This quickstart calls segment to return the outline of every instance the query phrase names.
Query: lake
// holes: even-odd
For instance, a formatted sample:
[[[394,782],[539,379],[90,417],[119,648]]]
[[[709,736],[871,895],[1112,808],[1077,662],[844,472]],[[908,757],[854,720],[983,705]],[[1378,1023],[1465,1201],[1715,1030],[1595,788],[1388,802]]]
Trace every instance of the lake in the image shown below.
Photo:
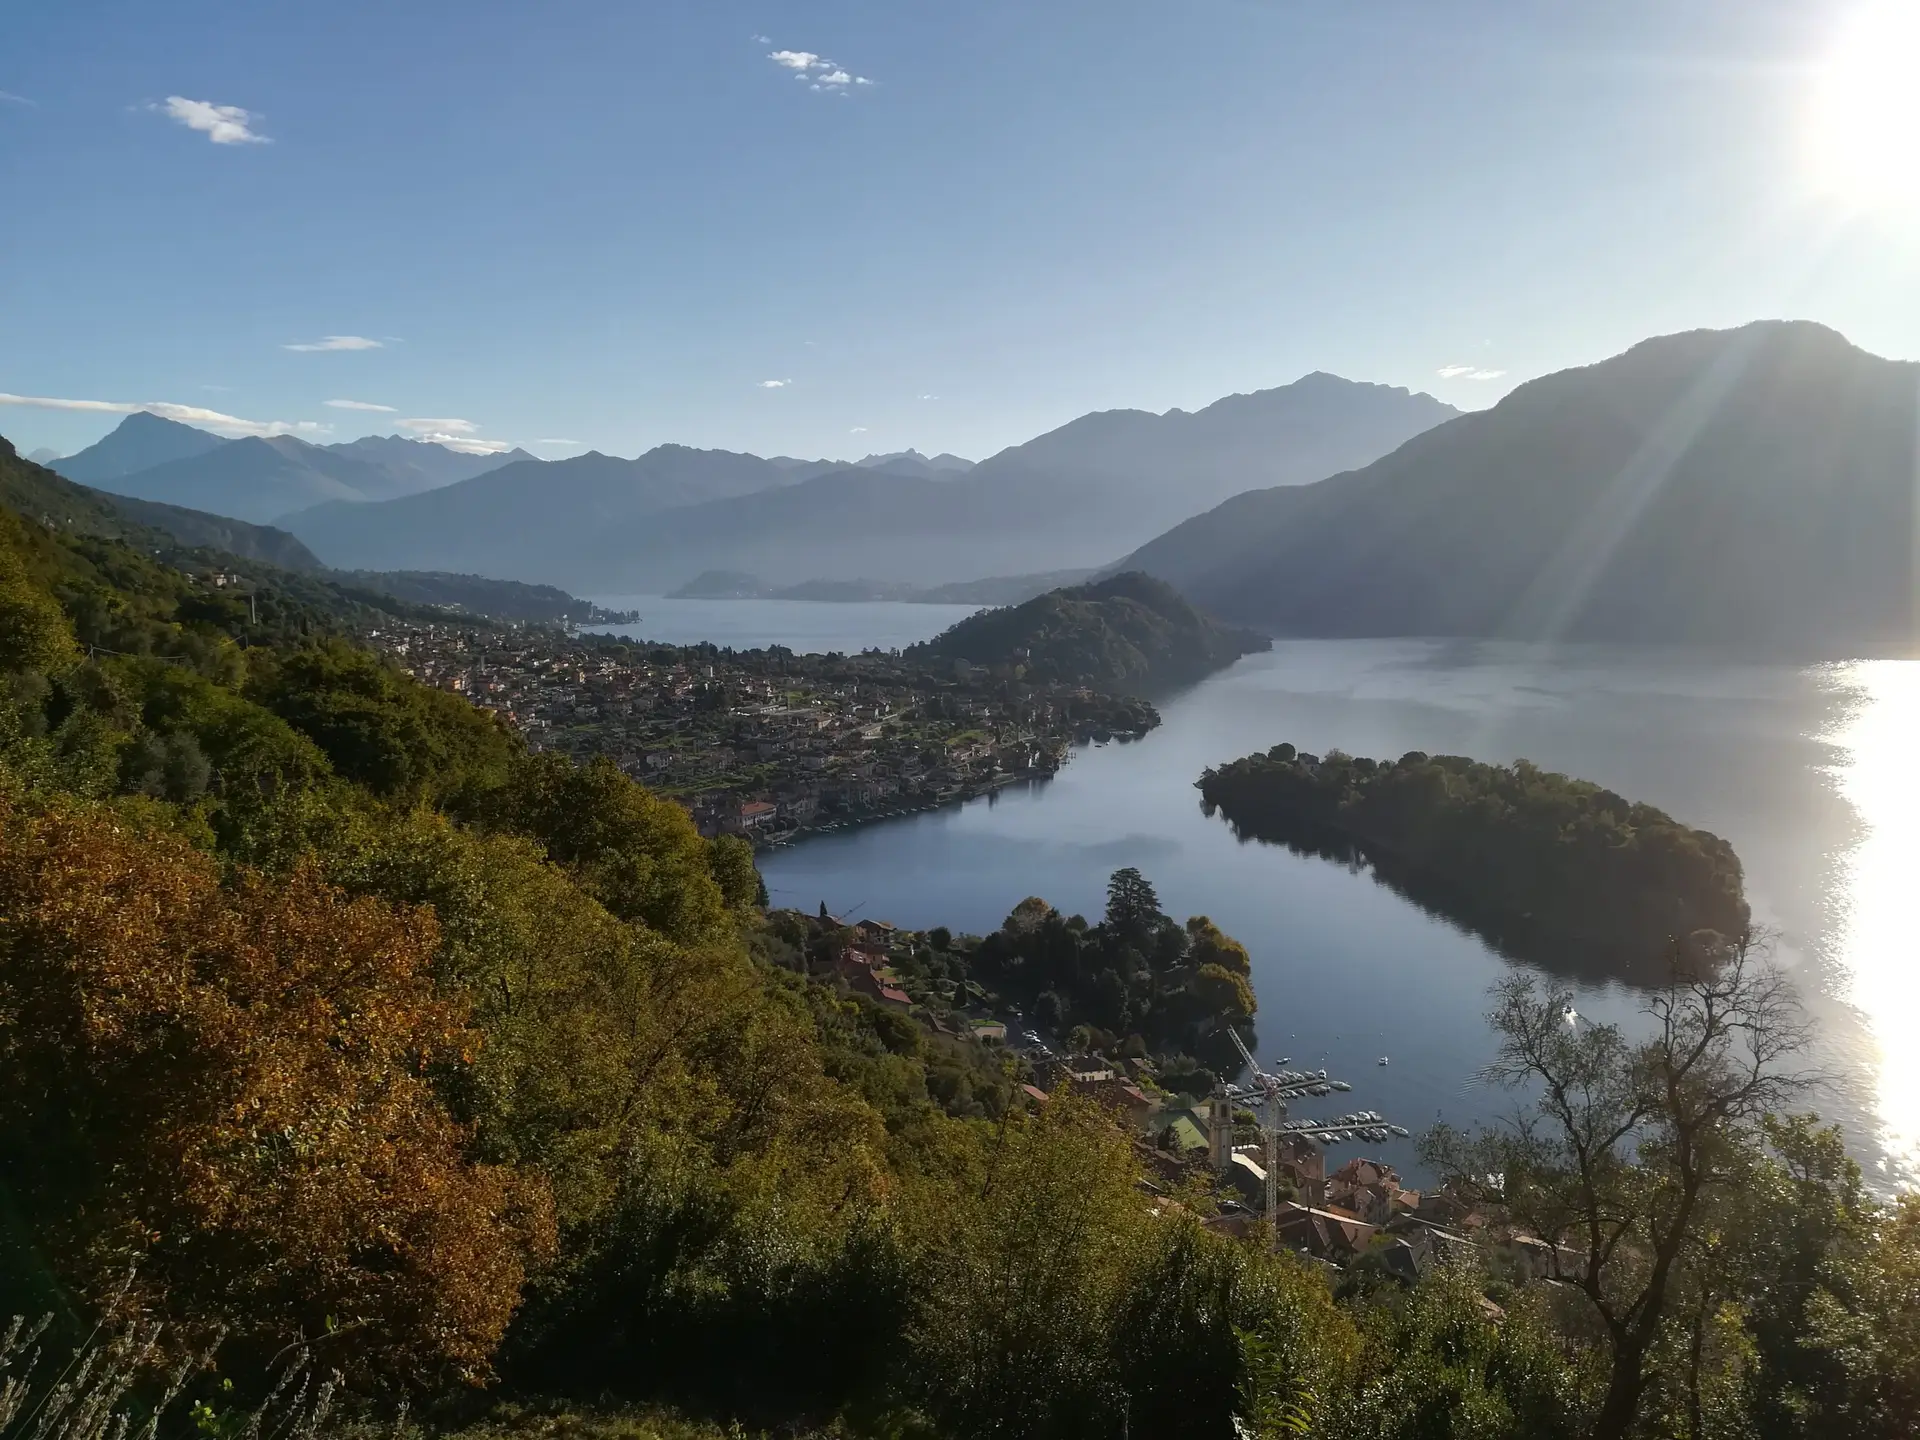
[[[1363,871],[1236,839],[1224,821],[1203,816],[1193,784],[1203,768],[1280,742],[1392,758],[1414,748],[1499,762],[1521,757],[1597,782],[1731,839],[1746,867],[1749,898],[1820,1024],[1816,1065],[1854,1078],[1809,1103],[1841,1122],[1877,1184],[1920,1181],[1920,1049],[1901,1039],[1920,1012],[1920,955],[1907,899],[1920,876],[1920,663],[1887,659],[1809,666],[1738,662],[1632,649],[1390,641],[1283,643],[1162,704],[1164,725],[1140,742],[1085,749],[1051,782],[774,851],[761,864],[775,903],[984,933],[1025,896],[1038,894],[1064,910],[1098,915],[1111,871],[1135,865],[1153,881],[1169,914],[1207,914],[1249,946],[1259,1006],[1259,1055],[1327,1069],[1356,1088],[1342,1108],[1375,1108],[1416,1131],[1438,1118],[1470,1124],[1512,1104],[1474,1079],[1490,1054],[1485,991],[1512,966],[1480,942],[1389,891]],[[725,632],[736,646],[833,629],[836,648],[858,649],[857,617],[817,617],[792,602],[677,602],[768,607],[761,636],[744,613]],[[1638,998],[1625,986],[1580,984],[1575,1006],[1589,1018],[1635,1021]],[[1404,1141],[1381,1152],[1408,1173],[1421,1173]],[[865,643],[900,643],[897,627]]]

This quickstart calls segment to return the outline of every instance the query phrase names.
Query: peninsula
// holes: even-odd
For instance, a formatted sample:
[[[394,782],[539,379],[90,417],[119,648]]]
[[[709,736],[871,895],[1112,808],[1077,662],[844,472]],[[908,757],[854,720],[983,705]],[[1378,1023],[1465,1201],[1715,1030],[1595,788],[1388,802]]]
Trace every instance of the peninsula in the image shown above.
[[[1393,762],[1330,752],[1322,758],[1283,744],[1205,772],[1197,783],[1209,814],[1218,809],[1242,838],[1281,843],[1300,853],[1370,863],[1380,880],[1519,957],[1558,968],[1593,968],[1645,978],[1656,976],[1679,944],[1704,931],[1738,938],[1750,925],[1740,861],[1727,841],[1593,784],[1542,770],[1524,759],[1506,767],[1413,751]]]
[[[975,798],[1009,785],[1048,778],[1067,762],[1074,744],[1136,739],[1160,723],[1152,704],[1082,686],[1013,682],[970,667],[929,668],[877,650],[853,655],[800,654],[780,647],[742,652],[708,644],[675,646],[529,627],[507,630],[450,616],[427,619],[384,618],[360,633],[422,683],[459,694],[496,713],[535,750],[554,750],[582,760],[603,755],[631,777],[690,810],[703,834],[739,833],[761,845]]]
[[[1272,641],[1254,632],[1222,625],[1196,608],[1171,586],[1135,570],[1086,584],[1053,590],[1017,606],[979,612],[904,654],[911,661],[973,665],[1036,683],[1087,685],[1119,693],[1152,694],[1195,682],[1248,654],[1269,649]]]

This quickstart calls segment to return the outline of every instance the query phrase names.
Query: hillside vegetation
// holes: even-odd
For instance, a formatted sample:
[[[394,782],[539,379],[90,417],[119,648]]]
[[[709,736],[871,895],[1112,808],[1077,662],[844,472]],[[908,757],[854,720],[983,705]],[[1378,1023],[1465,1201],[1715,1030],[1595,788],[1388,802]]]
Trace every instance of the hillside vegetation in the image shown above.
[[[964,662],[992,669],[1004,667],[1016,676],[1037,682],[1079,684],[1128,693],[1150,693],[1198,680],[1244,656],[1271,647],[1265,637],[1219,624],[1192,606],[1174,588],[1135,571],[1081,585],[1052,591],[1016,606],[982,611],[904,653],[907,658],[924,662]]]
[[[1698,1235],[1666,1298],[1609,1341],[1600,1298],[1462,1262],[1406,1289],[1369,1261],[1338,1276],[1208,1228],[1209,1193],[1145,1187],[1137,1149],[1109,1114],[1065,1089],[1030,1111],[997,1053],[813,980],[765,915],[745,843],[701,838],[685,813],[612,768],[540,753],[459,696],[426,688],[349,640],[329,607],[265,585],[249,607],[146,549],[8,506],[0,528],[0,1313],[53,1316],[48,1333],[5,1337],[3,1435],[127,1435],[830,1433],[890,1437],[1521,1437],[1653,1435],[1904,1436],[1920,1399],[1920,1208],[1873,1202],[1833,1133],[1738,1112],[1706,1125],[1706,1159],[1650,1144],[1600,1174],[1625,1197],[1625,1254]],[[1210,926],[1172,924],[1128,881],[1096,935],[1029,907],[1051,985],[1084,1015],[1190,1028],[1189,998],[1246,985],[1241,955]],[[1699,1196],[1713,1227],[1667,1228],[1670,1195]],[[1539,1174],[1514,1155],[1501,1167],[1516,1206]],[[6,452],[0,470],[10,496],[40,483]]]

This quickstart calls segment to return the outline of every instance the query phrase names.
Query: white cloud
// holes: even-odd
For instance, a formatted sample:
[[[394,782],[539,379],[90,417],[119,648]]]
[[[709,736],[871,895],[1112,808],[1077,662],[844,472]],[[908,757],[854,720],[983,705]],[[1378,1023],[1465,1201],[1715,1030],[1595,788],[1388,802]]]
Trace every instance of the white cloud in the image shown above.
[[[0,393],[0,404],[59,410],[127,415],[142,411],[235,437],[323,434],[327,428],[315,422],[253,421],[200,407],[161,402],[124,402],[28,396]]]
[[[849,433],[855,435],[869,433],[869,427],[863,426],[855,426],[850,429]]]
[[[772,44],[770,37],[760,34],[756,34],[750,37],[753,43],[761,45]]]
[[[847,86],[872,86],[875,82],[865,76],[856,76],[834,61],[813,52],[786,50],[774,50],[767,57],[780,66],[794,72],[794,79],[809,83],[809,89],[816,91],[844,91]]]
[[[395,407],[375,403],[346,399],[330,399],[323,402],[327,407],[344,410],[383,413],[397,413]]]
[[[321,352],[360,351],[384,348],[382,341],[366,337],[353,335],[327,335],[317,341],[285,344],[281,348],[296,352]]]
[[[9,103],[38,109],[38,103],[28,97],[0,90],[0,102]]]
[[[458,418],[410,418],[394,422],[399,428],[408,432],[416,439],[439,444],[462,453],[475,454],[498,454],[514,448],[510,441],[480,439],[477,434],[479,427],[473,422]]]
[[[258,117],[244,108],[170,95],[162,105],[154,107],[190,129],[206,134],[213,144],[270,144],[269,138],[253,132],[251,124]]]
[[[1478,381],[1486,381],[1500,378],[1509,372],[1503,369],[1479,369],[1470,373],[1467,378]]]
[[[940,399],[937,395],[926,393],[918,395],[918,399],[922,401],[934,401]]]
[[[583,448],[586,443],[577,440],[564,438],[544,438],[534,441],[537,445],[574,448]]]
[[[1477,381],[1486,381],[1500,378],[1508,372],[1503,369],[1482,368],[1467,364],[1450,364],[1440,368],[1436,373],[1441,379],[1465,379]]]
[[[760,388],[772,390],[789,387],[793,382],[789,379],[771,379],[758,382]]]
[[[469,436],[476,434],[479,428],[474,422],[457,418],[412,418],[395,422],[400,428],[417,433],[445,433]]]

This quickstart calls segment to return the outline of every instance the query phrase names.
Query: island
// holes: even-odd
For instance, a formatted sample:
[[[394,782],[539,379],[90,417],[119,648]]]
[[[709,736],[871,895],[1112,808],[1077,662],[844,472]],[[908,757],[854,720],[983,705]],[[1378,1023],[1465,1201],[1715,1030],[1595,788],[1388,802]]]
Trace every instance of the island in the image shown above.
[[[1057,589],[1018,605],[977,613],[937,636],[904,652],[909,661],[976,666],[1030,682],[1087,685],[1119,693],[1151,695],[1195,682],[1250,653],[1271,649],[1271,639],[1251,631],[1225,626],[1202,613],[1168,584],[1133,570],[1081,585]]]
[[[1661,980],[1675,961],[1689,963],[1720,948],[1712,937],[1738,938],[1751,923],[1739,859],[1728,841],[1588,782],[1546,771],[1524,760],[1503,766],[1415,751],[1389,762],[1330,752],[1322,758],[1284,744],[1205,772],[1197,783],[1206,811],[1223,815],[1241,838],[1283,844],[1298,853],[1370,865],[1376,877],[1439,915],[1481,935],[1507,954],[1560,970],[1638,980]]]

